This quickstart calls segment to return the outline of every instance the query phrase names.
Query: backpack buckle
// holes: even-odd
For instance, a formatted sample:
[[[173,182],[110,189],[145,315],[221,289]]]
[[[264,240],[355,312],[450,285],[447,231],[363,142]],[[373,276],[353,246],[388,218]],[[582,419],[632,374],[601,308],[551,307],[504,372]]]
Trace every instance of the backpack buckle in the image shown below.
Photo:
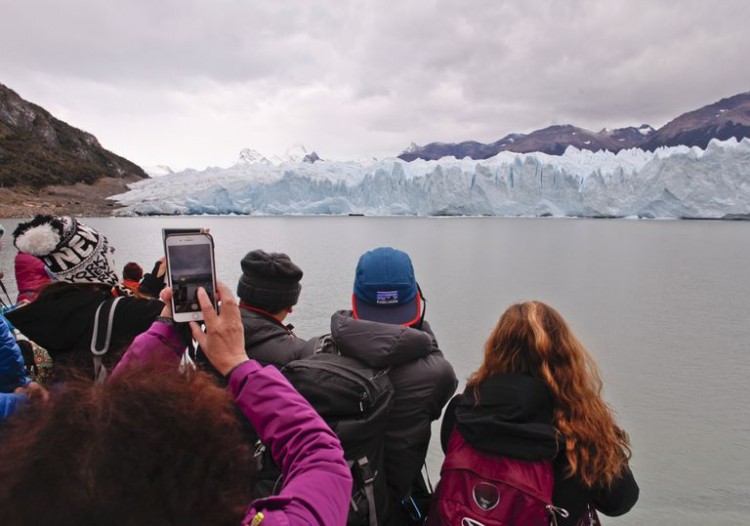
[[[371,468],[369,461],[366,456],[357,459],[357,463],[362,479],[362,483],[366,486],[374,484],[375,476]]]

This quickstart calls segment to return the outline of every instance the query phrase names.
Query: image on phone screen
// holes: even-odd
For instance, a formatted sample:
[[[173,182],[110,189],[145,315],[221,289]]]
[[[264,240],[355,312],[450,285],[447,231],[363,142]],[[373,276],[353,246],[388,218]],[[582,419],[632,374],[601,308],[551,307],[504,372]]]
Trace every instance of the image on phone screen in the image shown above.
[[[201,312],[197,297],[197,289],[202,286],[206,291],[211,301],[215,305],[215,295],[213,279],[212,246],[207,244],[167,245],[170,276],[173,292],[173,301],[175,314],[194,312]]]

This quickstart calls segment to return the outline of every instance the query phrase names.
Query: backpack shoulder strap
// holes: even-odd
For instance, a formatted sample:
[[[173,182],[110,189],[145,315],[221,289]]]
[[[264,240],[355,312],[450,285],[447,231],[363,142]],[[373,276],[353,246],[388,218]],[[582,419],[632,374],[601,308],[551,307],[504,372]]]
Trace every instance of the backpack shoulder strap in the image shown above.
[[[333,340],[330,334],[325,334],[310,339],[306,342],[303,355],[306,356],[318,354],[322,352],[337,354],[340,354],[337,349]]]
[[[369,526],[378,526],[374,488],[375,474],[366,455],[353,461],[349,462],[351,470],[357,470],[357,476],[360,480],[361,486],[364,490],[368,506]]]
[[[123,297],[119,296],[114,298],[103,301],[97,308],[94,318],[94,323],[90,349],[93,356],[94,372],[95,382],[99,384],[103,383],[107,376],[107,371],[102,362],[102,356],[108,352],[110,346],[114,323],[114,317],[117,305]]]

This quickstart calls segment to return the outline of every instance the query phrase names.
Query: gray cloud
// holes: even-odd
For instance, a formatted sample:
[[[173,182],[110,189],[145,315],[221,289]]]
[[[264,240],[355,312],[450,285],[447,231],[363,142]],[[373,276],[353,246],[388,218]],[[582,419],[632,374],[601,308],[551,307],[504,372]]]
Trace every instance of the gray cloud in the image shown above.
[[[476,140],[493,141],[510,132],[527,132],[555,123],[570,123],[593,129],[648,123],[658,127],[678,114],[750,88],[747,22],[750,17],[750,4],[744,0],[701,1],[593,0],[548,1],[410,0],[379,2],[374,0],[255,2],[231,0],[135,0],[113,3],[90,0],[0,0],[0,81],[74,125],[96,134],[105,146],[141,164],[166,163],[178,167],[231,163],[241,147],[250,146],[271,155],[298,141],[330,158],[394,155],[411,142]]]

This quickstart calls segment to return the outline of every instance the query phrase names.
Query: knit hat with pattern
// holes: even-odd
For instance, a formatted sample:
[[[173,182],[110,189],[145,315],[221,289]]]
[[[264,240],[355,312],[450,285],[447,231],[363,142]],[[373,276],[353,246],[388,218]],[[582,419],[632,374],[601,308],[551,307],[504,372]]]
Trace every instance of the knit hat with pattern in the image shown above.
[[[119,279],[115,271],[113,256],[114,248],[110,246],[106,237],[73,217],[67,216],[54,217],[47,215],[37,215],[33,220],[19,224],[13,233],[14,244],[19,251],[38,257],[58,280],[76,283],[98,283],[117,286]]]

